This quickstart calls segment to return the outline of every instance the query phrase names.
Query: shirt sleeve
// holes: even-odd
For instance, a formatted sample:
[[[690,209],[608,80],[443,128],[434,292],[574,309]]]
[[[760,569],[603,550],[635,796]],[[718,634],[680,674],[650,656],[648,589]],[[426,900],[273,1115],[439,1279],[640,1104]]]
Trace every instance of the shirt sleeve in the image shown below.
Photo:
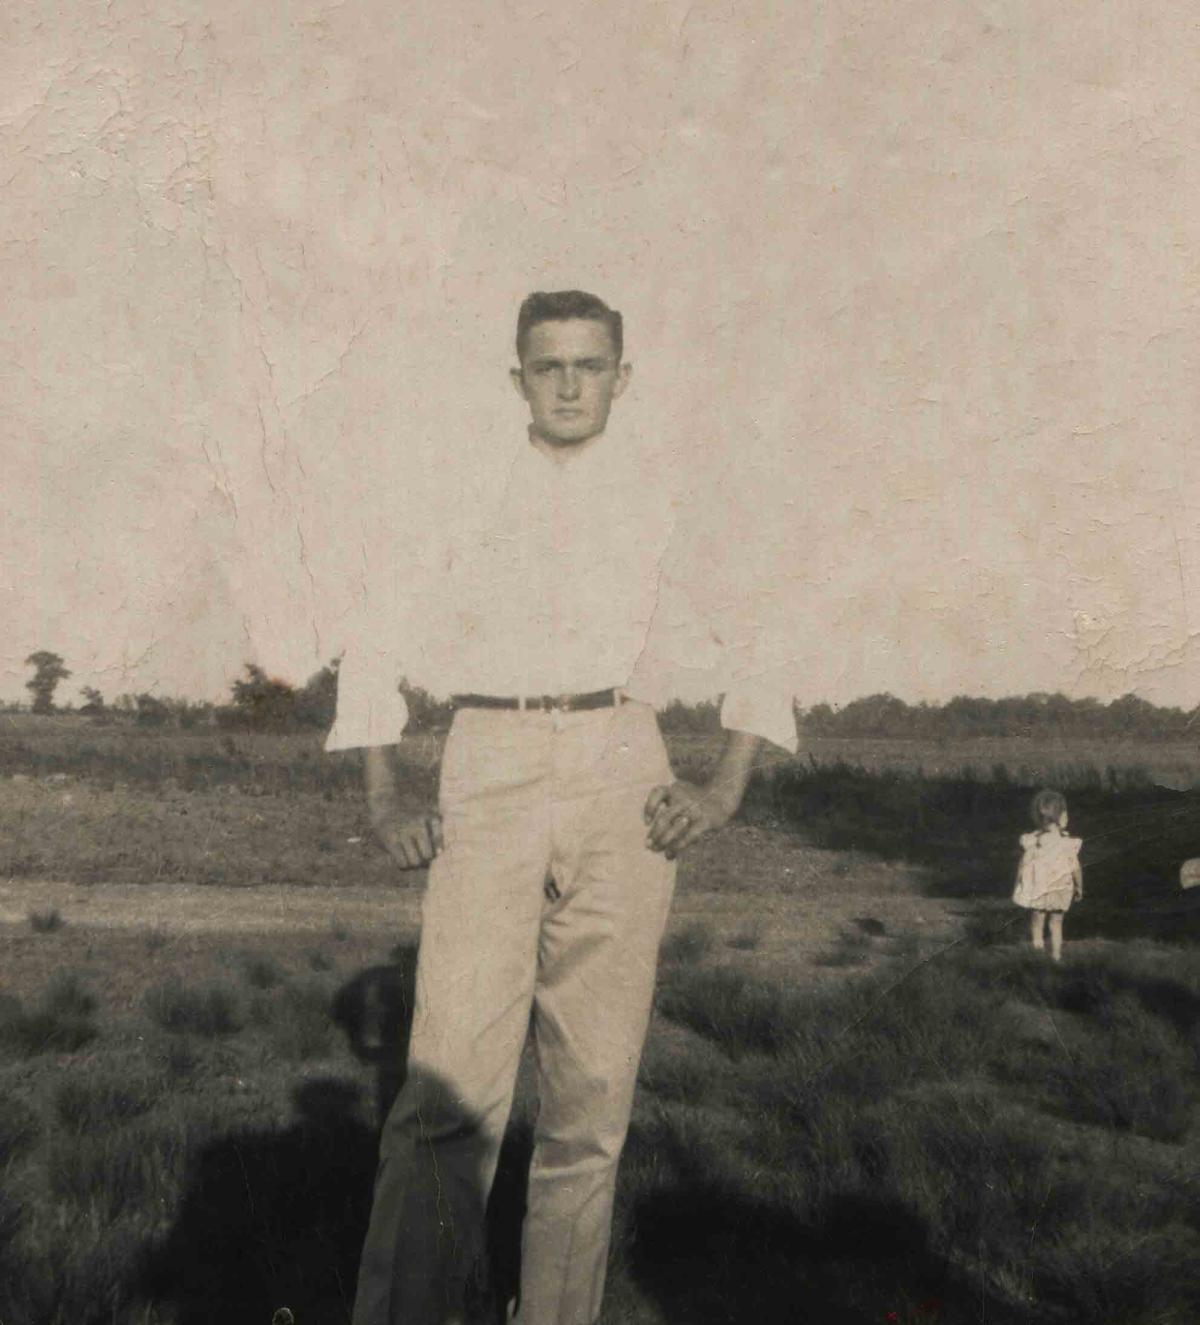
[[[790,686],[764,675],[734,680],[725,692],[721,707],[721,724],[724,729],[746,732],[761,737],[794,755],[799,749],[793,690]]]
[[[338,668],[336,712],[335,720],[324,746],[326,752],[398,744],[408,723],[408,706],[399,689],[399,678],[393,652],[381,644],[371,643],[361,631],[351,638]]]
[[[799,749],[794,704],[794,687],[784,668],[765,665],[765,641],[730,642],[722,628],[666,566],[660,570],[657,600],[630,691],[637,697],[645,697],[660,706],[670,694],[682,689],[695,691],[699,677],[711,683],[710,694],[724,693],[720,712],[722,728],[756,735],[793,754]]]

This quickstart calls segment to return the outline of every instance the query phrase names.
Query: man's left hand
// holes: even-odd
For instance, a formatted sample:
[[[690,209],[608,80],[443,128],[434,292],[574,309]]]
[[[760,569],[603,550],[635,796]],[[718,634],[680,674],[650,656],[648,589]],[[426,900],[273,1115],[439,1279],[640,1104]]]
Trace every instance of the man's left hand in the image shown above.
[[[646,843],[650,849],[663,853],[671,861],[702,835],[721,827],[731,819],[737,807],[711,787],[700,786],[678,779],[668,786],[660,784],[651,791],[644,806],[643,815],[648,828]]]

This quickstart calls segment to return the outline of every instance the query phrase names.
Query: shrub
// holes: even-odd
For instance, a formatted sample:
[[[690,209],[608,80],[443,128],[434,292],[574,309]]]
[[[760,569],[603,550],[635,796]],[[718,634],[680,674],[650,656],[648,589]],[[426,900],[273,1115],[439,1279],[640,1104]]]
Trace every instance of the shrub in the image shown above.
[[[267,989],[275,987],[283,981],[284,975],[278,963],[268,955],[249,955],[244,961],[243,972],[248,983],[258,989]]]
[[[146,1113],[154,1104],[154,1093],[149,1082],[129,1079],[125,1076],[108,1075],[87,1079],[73,1078],[60,1083],[55,1093],[55,1108],[61,1122],[68,1128],[78,1131],[98,1129],[122,1123]]]
[[[671,934],[664,939],[661,949],[661,957],[664,962],[681,963],[698,961],[708,954],[714,945],[714,936],[709,926],[701,921],[693,921]]]
[[[77,971],[66,969],[55,973],[51,978],[42,996],[42,1006],[48,1011],[62,1016],[89,1017],[97,1010],[98,1001]]]
[[[92,1018],[98,1002],[75,971],[65,970],[59,972],[49,981],[36,1006],[26,1010],[16,998],[8,1000],[0,1014],[0,1038],[17,1052],[27,1056],[45,1052],[73,1052],[94,1039],[98,1032]]]
[[[195,1076],[201,1061],[195,1046],[184,1035],[173,1039],[167,1044],[162,1060],[164,1068],[170,1080],[178,1086],[189,1081]]]
[[[757,950],[761,943],[763,935],[763,928],[761,922],[752,921],[735,931],[726,941],[728,947],[741,951],[750,951]]]
[[[51,907],[41,910],[31,910],[28,916],[29,922],[33,930],[38,933],[48,933],[60,930],[65,923],[61,914],[57,908]]]
[[[147,990],[143,1003],[152,1020],[164,1029],[173,1032],[189,1032],[209,1037],[234,1033],[242,1027],[241,1011],[234,991],[223,985],[213,983],[195,988],[188,987],[175,977]]]
[[[661,988],[658,1005],[665,1015],[715,1042],[732,1058],[754,1051],[778,1052],[788,1042],[793,1032],[793,1015],[789,998],[776,986],[736,969],[685,967],[676,972]]]
[[[676,1049],[671,1052],[648,1053],[639,1073],[639,1085],[664,1100],[698,1104],[710,1099],[715,1093],[723,1075],[721,1063],[706,1059],[699,1054],[685,1049]]]

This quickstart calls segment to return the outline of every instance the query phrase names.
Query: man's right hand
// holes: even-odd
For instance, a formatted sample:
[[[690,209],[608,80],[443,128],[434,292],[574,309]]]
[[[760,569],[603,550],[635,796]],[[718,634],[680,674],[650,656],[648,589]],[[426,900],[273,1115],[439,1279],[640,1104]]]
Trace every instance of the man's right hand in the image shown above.
[[[425,815],[406,819],[390,818],[384,822],[375,824],[375,831],[384,847],[401,869],[418,869],[427,866],[441,850],[443,843],[442,819],[436,811]]]

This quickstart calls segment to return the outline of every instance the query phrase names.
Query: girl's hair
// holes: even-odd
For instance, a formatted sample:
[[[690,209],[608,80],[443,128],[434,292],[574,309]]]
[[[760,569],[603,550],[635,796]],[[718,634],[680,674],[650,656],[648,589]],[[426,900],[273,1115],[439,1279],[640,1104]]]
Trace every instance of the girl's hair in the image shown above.
[[[1035,795],[1031,804],[1031,812],[1035,826],[1039,829],[1043,829],[1057,822],[1067,808],[1066,798],[1060,791],[1044,788]]]

